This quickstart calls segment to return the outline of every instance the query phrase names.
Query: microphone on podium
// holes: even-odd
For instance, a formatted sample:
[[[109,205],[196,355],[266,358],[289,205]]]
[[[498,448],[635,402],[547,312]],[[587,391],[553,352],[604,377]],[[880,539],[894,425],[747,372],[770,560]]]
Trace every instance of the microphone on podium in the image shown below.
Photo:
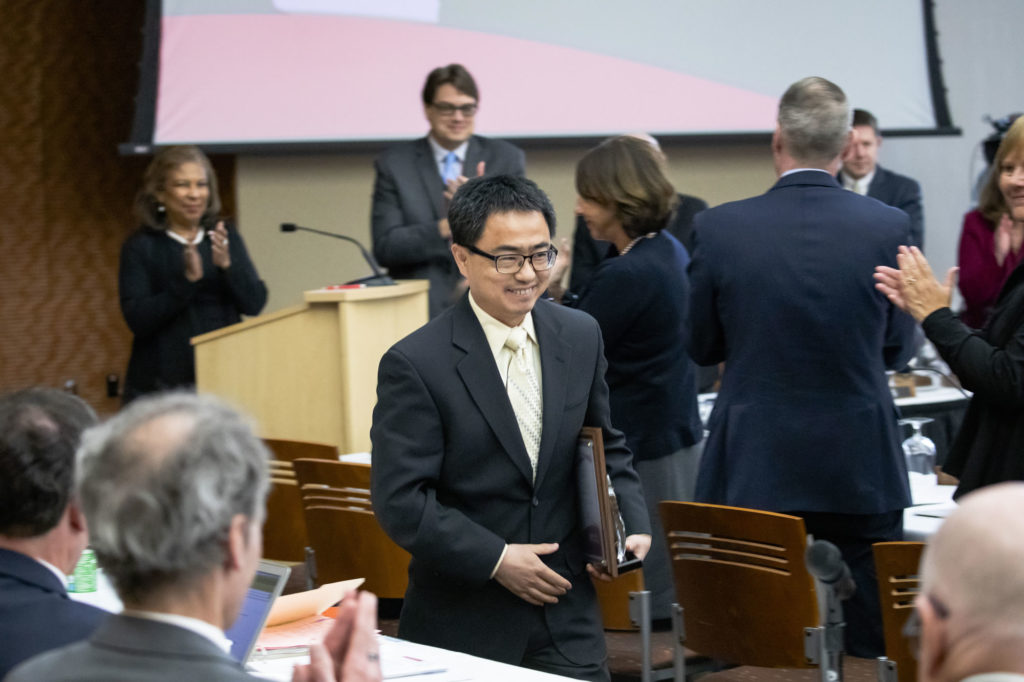
[[[348,241],[356,245],[359,249],[364,259],[371,268],[373,275],[350,281],[346,284],[363,284],[367,286],[395,285],[395,281],[382,269],[373,257],[363,246],[359,241],[349,236],[296,225],[292,223],[282,223],[279,229],[284,232],[304,231]]]

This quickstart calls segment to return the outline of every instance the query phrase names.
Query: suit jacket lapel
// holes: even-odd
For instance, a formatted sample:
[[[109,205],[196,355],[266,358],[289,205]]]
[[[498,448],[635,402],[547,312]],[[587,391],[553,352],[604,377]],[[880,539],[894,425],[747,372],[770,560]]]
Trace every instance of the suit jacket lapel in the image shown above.
[[[540,301],[534,306],[533,319],[540,348],[542,372],[543,416],[543,427],[538,462],[536,485],[539,486],[552,460],[555,444],[558,440],[565,403],[568,378],[568,362],[571,350],[560,334],[561,326],[550,313],[550,306],[557,304]]]
[[[480,161],[485,161],[480,143],[477,137],[473,135],[470,139],[462,169],[462,174],[468,178],[472,178],[477,176],[476,168]]]
[[[437,164],[434,158],[432,149],[426,138],[422,138],[417,146],[415,163],[417,171],[423,184],[425,194],[429,197],[434,210],[434,219],[439,219],[445,214],[444,199],[443,195],[444,185],[438,171]]]
[[[456,363],[458,373],[474,402],[505,451],[529,483],[533,480],[533,474],[529,459],[515,415],[500,377],[494,358],[482,329],[469,304],[468,295],[464,295],[455,306],[452,318],[453,329],[452,336],[453,345],[465,352],[465,356]]]

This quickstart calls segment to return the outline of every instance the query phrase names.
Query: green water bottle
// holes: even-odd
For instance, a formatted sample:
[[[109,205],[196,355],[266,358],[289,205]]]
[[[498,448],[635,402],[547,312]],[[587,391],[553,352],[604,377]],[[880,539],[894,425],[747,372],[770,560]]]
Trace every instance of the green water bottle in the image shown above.
[[[79,560],[72,574],[69,578],[68,591],[78,593],[95,592],[97,589],[97,581],[96,576],[97,570],[97,566],[95,554],[93,550],[87,548],[83,551]]]

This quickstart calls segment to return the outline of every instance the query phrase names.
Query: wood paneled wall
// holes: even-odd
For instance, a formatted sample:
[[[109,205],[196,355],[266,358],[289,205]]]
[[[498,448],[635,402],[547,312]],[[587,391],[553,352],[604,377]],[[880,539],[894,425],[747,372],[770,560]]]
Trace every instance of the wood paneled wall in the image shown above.
[[[0,392],[31,385],[61,386],[70,379],[76,382],[80,394],[101,413],[112,413],[119,405],[119,399],[106,397],[105,376],[113,372],[123,379],[131,337],[118,308],[117,271],[120,245],[136,226],[131,214],[131,202],[148,159],[118,156],[116,145],[129,139],[142,43],[141,29],[145,2],[105,0],[0,0]],[[234,158],[216,160],[227,210],[233,210]]]

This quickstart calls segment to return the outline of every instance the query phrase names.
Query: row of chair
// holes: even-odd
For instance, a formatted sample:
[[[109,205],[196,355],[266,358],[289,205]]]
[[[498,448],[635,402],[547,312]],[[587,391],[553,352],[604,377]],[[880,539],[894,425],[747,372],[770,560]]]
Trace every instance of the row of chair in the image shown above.
[[[807,538],[802,519],[793,516],[707,504],[664,502],[659,505],[672,559],[676,590],[680,604],[677,633],[670,647],[678,654],[722,661],[739,667],[707,676],[707,682],[768,679],[816,680],[805,642],[805,629],[819,626],[819,596],[804,560]],[[339,462],[335,446],[266,440],[277,459],[271,463],[272,481],[264,539],[265,557],[292,562],[306,561],[318,584],[357,577],[366,578],[365,588],[383,598],[400,599],[406,590],[409,554],[388,538],[377,522],[370,503],[370,465]],[[916,662],[901,631],[913,605],[922,543],[879,543],[875,547],[888,659],[870,662],[847,659],[846,679],[909,681],[916,679]],[[636,611],[629,608],[643,589],[640,573],[627,574],[611,585],[598,585],[606,628],[625,631],[637,625]],[[648,680],[671,677],[672,659],[663,654],[658,662],[640,661]],[[684,661],[674,661],[677,676],[684,674]],[[637,640],[625,639],[626,645],[638,650]],[[777,669],[767,677],[759,668]],[[313,549],[312,561],[306,556],[307,546]],[[781,677],[779,668],[795,673]]]
[[[277,459],[271,461],[271,488],[267,502],[267,517],[264,527],[264,558],[290,562],[304,562],[311,582],[317,585],[358,577],[365,578],[364,589],[374,592],[380,599],[399,599],[403,597],[408,583],[407,568],[411,556],[391,540],[380,527],[374,515],[370,500],[370,465],[339,462],[336,446],[267,439],[265,443]]]

